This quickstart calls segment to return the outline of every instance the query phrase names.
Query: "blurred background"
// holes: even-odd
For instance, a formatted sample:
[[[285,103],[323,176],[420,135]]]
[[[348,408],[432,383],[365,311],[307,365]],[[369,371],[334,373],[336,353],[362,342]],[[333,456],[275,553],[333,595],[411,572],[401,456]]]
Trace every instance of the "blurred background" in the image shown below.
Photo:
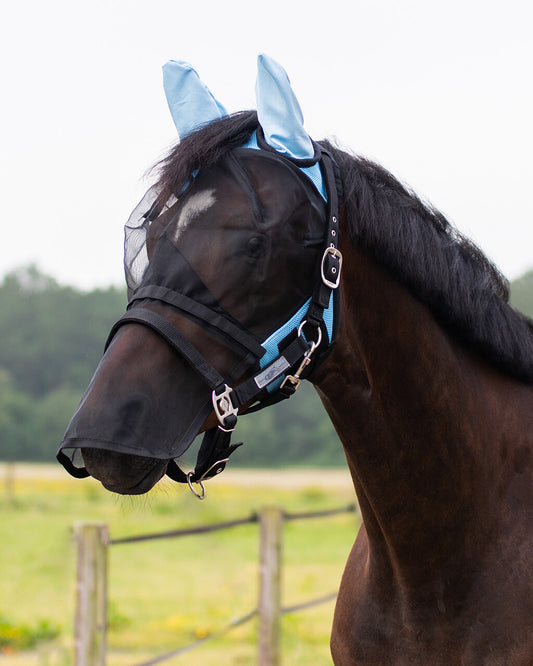
[[[513,282],[513,303],[529,314],[533,260],[533,160],[533,85],[532,5],[524,0],[452,2],[437,6],[421,0],[334,2],[269,2],[267,6],[244,1],[183,3],[156,0],[148,6],[135,0],[96,0],[90,3],[55,0],[45,3],[10,4],[3,25],[0,65],[2,86],[0,176],[3,218],[0,267],[0,459],[52,460],[56,444],[100,357],[109,326],[125,308],[122,266],[123,224],[150,182],[143,174],[178,140],[163,93],[161,67],[168,58],[188,60],[229,111],[253,107],[257,53],[267,52],[285,66],[301,104],[309,133],[315,138],[331,137],[344,147],[377,160],[443,212],[464,233],[472,238]],[[342,454],[311,390],[299,399],[290,420],[281,412],[267,410],[254,417],[253,434],[243,418],[244,436],[279,431],[280,419],[291,432],[263,448],[238,452],[242,465],[307,461],[323,465],[342,464]]]
[[[114,501],[91,482],[73,482],[51,464],[65,428],[99,360],[106,334],[126,305],[122,271],[123,224],[151,181],[144,174],[177,140],[163,92],[161,66],[167,59],[187,59],[230,112],[253,107],[256,55],[265,51],[285,66],[302,107],[308,132],[316,139],[327,137],[349,150],[377,160],[443,212],[461,231],[474,240],[512,282],[511,300],[518,309],[533,317],[533,165],[532,4],[523,0],[455,0],[442,4],[411,0],[255,2],[98,0],[77,2],[28,0],[5,8],[1,31],[0,177],[3,215],[0,257],[0,467],[2,521],[0,527],[0,664],[70,663],[73,556],[68,529],[74,520],[103,519],[117,532],[219,518],[274,500],[296,507],[327,505],[353,496],[345,471],[323,483],[325,468],[343,467],[342,449],[314,393],[306,387],[295,401],[239,422],[240,436],[248,443],[232,458],[232,466],[280,468],[255,488],[217,485],[219,502],[206,506],[166,485],[150,500]],[[176,551],[162,549],[116,564],[124,575],[111,608],[116,663],[133,663],[119,652],[154,631],[161,646],[206,630],[167,605],[169,579],[176,583]],[[307,591],[328,570],[334,588],[353,538],[354,526],[347,518],[337,535],[322,535],[336,545],[331,563],[301,568],[298,586]],[[317,659],[306,662],[288,633],[292,663],[326,663],[331,606],[318,620],[295,627]],[[124,596],[136,571],[125,563],[160,562],[161,579],[151,583],[151,601],[162,613],[143,624],[146,599],[134,601]],[[280,469],[313,466],[319,472],[299,485]],[[296,537],[298,553],[318,543],[312,530],[307,537]],[[254,664],[249,652],[237,650],[229,663]],[[225,591],[231,596],[239,586],[249,595],[247,582]],[[282,479],[283,492],[272,487],[273,479]],[[215,616],[221,611],[215,600],[209,604]]]

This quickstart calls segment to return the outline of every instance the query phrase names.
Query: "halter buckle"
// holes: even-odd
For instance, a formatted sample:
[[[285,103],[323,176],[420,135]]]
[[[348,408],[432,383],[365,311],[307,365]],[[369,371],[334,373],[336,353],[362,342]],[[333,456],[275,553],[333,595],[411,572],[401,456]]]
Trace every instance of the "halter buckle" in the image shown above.
[[[229,461],[229,457],[227,457],[222,459],[218,460],[212,464],[200,478],[198,481],[199,482],[206,480],[212,476],[218,475],[224,471],[225,466]],[[213,470],[215,470],[214,474],[210,475]]]
[[[342,264],[342,255],[340,251],[332,245],[330,245],[325,249],[321,263],[321,277],[324,284],[331,289],[335,289],[339,287]],[[332,270],[333,274],[337,270],[336,280],[332,281],[325,277],[325,263],[329,255],[338,260],[338,268],[333,266]]]
[[[227,417],[232,416],[237,417],[238,413],[238,407],[234,407],[231,398],[231,394],[233,389],[226,384],[224,384],[224,391],[219,394],[216,393],[216,389],[212,391],[212,401],[215,412],[221,427],[227,432],[231,432],[234,429],[228,429],[228,426],[226,422]]]

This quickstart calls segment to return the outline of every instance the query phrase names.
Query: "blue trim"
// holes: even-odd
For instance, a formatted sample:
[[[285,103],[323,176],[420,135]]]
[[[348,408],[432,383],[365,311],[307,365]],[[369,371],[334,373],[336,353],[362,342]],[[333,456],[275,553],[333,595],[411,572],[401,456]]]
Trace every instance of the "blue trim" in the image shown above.
[[[311,299],[308,299],[300,309],[284,324],[273,333],[262,343],[262,347],[265,348],[266,352],[260,360],[260,367],[263,368],[275,358],[279,355],[279,350],[278,345],[291,331],[298,328],[308,310]]]
[[[265,349],[265,353],[260,360],[260,368],[263,368],[280,355],[279,345],[281,341],[285,339],[290,332],[298,328],[305,318],[311,301],[310,297],[290,319],[267,338],[261,345]],[[333,293],[331,293],[328,309],[324,311],[323,318],[330,344],[332,340],[333,330]],[[285,375],[268,385],[267,389],[269,393],[276,391],[280,387]]]
[[[278,345],[292,330],[297,329],[303,320],[308,310],[311,299],[308,299],[304,304],[292,317],[265,340],[262,344],[266,352],[260,360],[260,367],[263,368],[280,354]],[[285,376],[282,376],[267,386],[268,393],[278,390]]]

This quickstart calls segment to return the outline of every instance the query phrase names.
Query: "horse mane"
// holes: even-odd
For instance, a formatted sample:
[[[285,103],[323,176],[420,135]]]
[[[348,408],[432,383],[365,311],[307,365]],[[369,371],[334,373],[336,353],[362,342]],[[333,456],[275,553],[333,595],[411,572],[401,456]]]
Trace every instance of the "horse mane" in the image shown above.
[[[351,155],[326,142],[321,142],[332,154],[339,166],[343,182],[345,212],[351,240],[383,266],[432,312],[438,322],[453,335],[478,352],[502,371],[522,381],[533,382],[533,322],[509,305],[509,284],[497,268],[474,243],[465,237],[437,210],[423,201],[384,168],[364,158]]]
[[[200,168],[206,168],[215,164],[228,152],[247,143],[258,126],[257,111],[243,111],[223,118],[202,127],[198,130],[187,136],[172,148],[166,156],[151,169],[157,174],[157,181],[155,187],[159,193],[158,198],[163,203],[171,198],[182,190],[190,180],[192,174]]]
[[[423,201],[384,168],[364,158],[347,153],[327,141],[320,141],[321,145],[329,151],[339,165],[344,193],[344,208],[351,240],[382,265],[419,300],[430,310],[441,325],[465,344],[480,353],[502,371],[520,380],[533,384],[533,322],[509,305],[509,283],[477,246],[465,237],[437,210]],[[243,111],[207,125],[184,139],[155,167],[158,171],[157,189],[163,202],[182,190],[195,170],[213,165],[229,151],[246,143],[258,126],[256,111]]]

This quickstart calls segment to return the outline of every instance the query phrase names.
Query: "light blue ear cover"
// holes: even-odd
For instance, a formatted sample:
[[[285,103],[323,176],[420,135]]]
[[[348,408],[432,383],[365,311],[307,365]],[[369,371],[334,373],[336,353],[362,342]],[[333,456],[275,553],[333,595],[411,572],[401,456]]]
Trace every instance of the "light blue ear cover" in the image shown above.
[[[256,86],[256,95],[258,118],[267,143],[280,153],[298,159],[309,159],[314,157],[314,148],[311,140],[303,126],[303,115],[285,70],[275,61],[262,53],[258,58],[258,68]],[[184,138],[200,127],[228,115],[226,109],[212,94],[192,66],[183,61],[170,60],[163,67],[163,84],[169,108],[180,139]],[[324,199],[327,199],[319,164],[300,168],[308,176]],[[246,147],[258,149],[255,133]]]
[[[263,129],[266,142],[277,151],[298,159],[308,159],[314,157],[314,148],[311,140],[303,126],[303,115],[299,104],[291,87],[289,79],[284,69],[276,61],[264,54],[260,54],[257,61],[256,100],[259,123]]]
[[[198,128],[208,123],[226,116],[227,112],[223,105],[217,101],[207,87],[201,80],[195,70],[187,62],[170,60],[163,67],[163,84],[169,108],[180,139],[184,138]]]
[[[297,99],[291,87],[289,79],[284,69],[276,61],[264,54],[260,54],[257,63],[256,100],[258,117],[266,142],[279,153],[298,159],[313,159],[315,152],[313,144],[303,125],[303,115]],[[320,166],[316,164],[310,167],[301,167],[301,169],[311,180],[325,200],[326,196]],[[254,136],[248,147],[258,147]]]

